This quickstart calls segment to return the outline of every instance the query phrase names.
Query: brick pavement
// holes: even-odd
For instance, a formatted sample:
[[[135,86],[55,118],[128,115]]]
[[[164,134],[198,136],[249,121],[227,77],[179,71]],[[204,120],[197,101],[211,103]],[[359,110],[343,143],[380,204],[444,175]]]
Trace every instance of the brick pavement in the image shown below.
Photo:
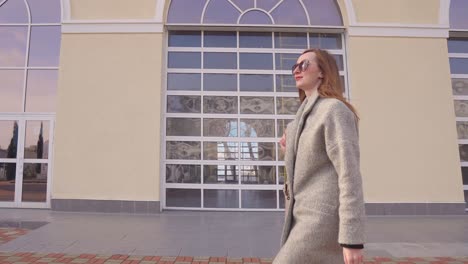
[[[145,256],[123,255],[70,254],[64,254],[60,253],[52,254],[48,254],[29,252],[0,252],[0,264],[72,264],[272,264],[272,258],[243,258],[190,256]],[[365,264],[468,264],[468,256],[463,257],[438,257],[422,258],[418,257],[400,258],[374,257],[365,259]],[[0,228],[0,244],[5,243],[27,233],[30,230],[17,228]]]

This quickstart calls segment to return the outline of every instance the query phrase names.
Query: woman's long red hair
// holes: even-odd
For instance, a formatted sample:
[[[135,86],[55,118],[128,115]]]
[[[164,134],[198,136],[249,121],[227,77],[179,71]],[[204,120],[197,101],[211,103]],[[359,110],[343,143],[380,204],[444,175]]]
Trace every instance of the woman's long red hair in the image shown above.
[[[343,102],[355,115],[358,120],[359,118],[356,109],[348,102],[346,100],[343,95],[344,91],[343,87],[344,88],[339,76],[339,72],[338,67],[336,61],[333,56],[328,53],[327,51],[319,49],[307,49],[302,54],[311,52],[315,53],[316,62],[318,66],[322,73],[323,78],[321,83],[318,88],[318,92],[321,97],[330,98],[334,98],[339,100]],[[301,103],[305,100],[306,96],[305,92],[301,89],[299,89],[299,96]]]

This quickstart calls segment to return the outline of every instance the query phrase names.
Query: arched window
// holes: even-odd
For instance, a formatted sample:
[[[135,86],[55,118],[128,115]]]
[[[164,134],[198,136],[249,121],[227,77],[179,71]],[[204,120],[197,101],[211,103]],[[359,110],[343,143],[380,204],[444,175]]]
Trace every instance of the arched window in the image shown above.
[[[201,209],[258,210],[282,210],[284,203],[282,191],[284,180],[284,157],[277,144],[286,126],[293,118],[299,106],[298,94],[290,69],[304,49],[315,47],[326,49],[336,57],[342,79],[346,87],[346,60],[343,35],[343,24],[337,3],[333,0],[172,0],[169,7],[168,20],[167,67],[164,133],[165,143],[163,164],[166,170],[162,202],[164,208],[175,209],[197,208]]]
[[[182,0],[172,0],[169,9],[167,24],[224,24],[233,25],[237,24],[260,25],[278,25],[311,26],[342,26],[343,23],[338,5],[335,1],[325,0],[194,0],[190,1]]]
[[[50,152],[53,125],[56,109],[56,100],[61,32],[61,11],[60,0],[0,0],[0,183],[5,191],[0,194],[0,206],[31,207],[48,207],[50,203],[50,192],[48,188],[50,181]]]
[[[450,13],[450,37],[448,41],[448,47],[450,66],[452,81],[452,91],[454,98],[454,102],[456,118],[456,124],[458,135],[459,151],[462,169],[462,175],[463,179],[465,200],[468,206],[468,15],[468,1],[464,0],[451,0]]]
[[[55,112],[57,85],[61,30],[60,0],[43,0],[39,1],[29,0],[0,0],[0,90],[0,112]]]

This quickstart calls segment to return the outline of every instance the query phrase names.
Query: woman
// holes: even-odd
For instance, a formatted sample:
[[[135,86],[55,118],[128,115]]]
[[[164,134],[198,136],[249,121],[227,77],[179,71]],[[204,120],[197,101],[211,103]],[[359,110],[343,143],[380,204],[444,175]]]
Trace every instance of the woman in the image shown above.
[[[345,263],[350,264],[359,264],[363,262],[364,226],[364,208],[362,182],[360,173],[357,116],[354,108],[345,100],[336,62],[328,52],[318,49],[311,49],[303,52],[292,69],[302,103],[297,112],[295,120],[288,125],[286,137],[281,143],[286,150],[285,161],[288,178],[285,188],[286,202],[286,217],[282,235],[281,248],[273,263],[278,264],[302,264],[306,263],[329,264]]]

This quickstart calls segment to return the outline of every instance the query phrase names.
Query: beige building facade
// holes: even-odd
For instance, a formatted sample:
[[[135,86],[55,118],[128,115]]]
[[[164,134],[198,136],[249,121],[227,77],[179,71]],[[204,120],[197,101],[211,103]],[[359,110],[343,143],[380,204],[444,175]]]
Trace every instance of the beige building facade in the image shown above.
[[[5,143],[1,142],[0,165],[17,166],[12,193],[0,202],[2,207],[45,207],[53,210],[152,213],[168,210],[210,210],[281,211],[283,206],[282,187],[284,176],[284,162],[277,145],[285,125],[291,120],[298,105],[294,86],[290,78],[290,68],[301,51],[309,47],[319,47],[329,50],[338,61],[346,95],[359,111],[361,162],[367,213],[371,215],[402,214],[464,214],[468,190],[468,171],[464,173],[468,160],[464,147],[468,142],[468,110],[463,109],[468,103],[468,31],[468,4],[458,0],[290,0],[166,0],[63,0],[60,4],[60,50],[58,64],[43,70],[57,70],[54,110],[48,111],[28,111],[26,106],[20,111],[0,110],[0,122],[4,122]],[[24,201],[25,191],[40,180],[27,182],[23,164],[46,163],[48,171],[44,197],[37,201]],[[30,134],[34,145],[43,128],[37,129],[43,120],[47,121],[47,157],[24,157],[29,122],[37,127]],[[18,153],[15,157],[7,155],[13,123],[18,125]],[[27,65],[22,70],[28,72],[37,68]],[[2,185],[13,181],[5,176]],[[8,65],[2,71],[17,69]],[[27,25],[34,28],[34,19]]]

